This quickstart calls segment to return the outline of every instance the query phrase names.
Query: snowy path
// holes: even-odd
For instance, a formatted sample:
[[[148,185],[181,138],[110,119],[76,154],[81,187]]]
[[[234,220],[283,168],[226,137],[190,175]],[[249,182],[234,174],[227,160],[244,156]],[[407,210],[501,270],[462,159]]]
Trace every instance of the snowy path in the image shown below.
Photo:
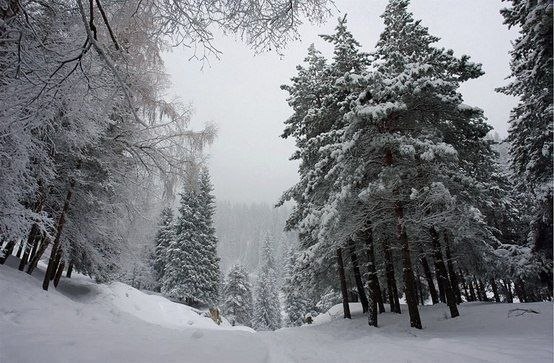
[[[245,362],[285,363],[290,362],[515,362],[552,362],[552,303],[522,304],[541,313],[509,316],[509,310],[522,305],[510,304],[461,304],[462,317],[456,320],[444,319],[446,306],[425,307],[421,312],[425,327],[422,332],[407,328],[407,317],[388,313],[380,315],[380,329],[370,329],[356,304],[352,304],[354,318],[351,322],[340,318],[339,306],[330,312],[335,316],[321,316],[317,325],[257,333],[230,327],[218,327],[208,318],[200,316],[185,306],[173,303],[159,296],[147,295],[121,283],[97,285],[84,278],[62,280],[59,290],[44,292],[40,287],[40,276],[31,277],[6,266],[0,266],[0,363],[55,362]]]

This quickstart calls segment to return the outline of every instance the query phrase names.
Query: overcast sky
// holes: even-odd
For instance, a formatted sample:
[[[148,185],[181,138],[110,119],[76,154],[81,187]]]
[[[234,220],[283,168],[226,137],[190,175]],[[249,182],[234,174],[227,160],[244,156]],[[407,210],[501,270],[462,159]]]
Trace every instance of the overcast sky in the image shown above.
[[[193,126],[200,126],[204,123],[214,123],[218,129],[218,138],[209,150],[209,162],[217,199],[239,202],[262,202],[275,203],[283,191],[297,181],[296,164],[288,160],[294,149],[293,142],[279,137],[283,129],[283,123],[292,113],[286,102],[286,94],[278,87],[295,74],[295,66],[302,61],[311,42],[325,54],[330,55],[332,50],[317,35],[332,33],[338,16],[347,13],[349,29],[367,52],[372,50],[383,27],[380,16],[386,5],[386,0],[363,0],[353,1],[337,0],[335,14],[323,25],[306,24],[300,28],[301,40],[288,45],[281,56],[273,52],[255,55],[250,49],[233,38],[223,37],[216,39],[215,45],[222,53],[219,60],[213,59],[202,69],[198,62],[188,60],[192,52],[179,48],[166,56],[166,65],[173,84],[169,93],[193,104],[195,110]],[[503,24],[499,10],[505,5],[499,0],[412,0],[411,8],[416,19],[422,19],[432,34],[440,37],[442,46],[453,49],[457,55],[468,54],[474,61],[482,63],[485,75],[464,85],[462,91],[466,104],[483,108],[486,116],[501,137],[507,136],[507,119],[516,99],[493,92],[494,88],[505,84],[508,73],[510,42],[516,35],[514,30],[509,31]]]

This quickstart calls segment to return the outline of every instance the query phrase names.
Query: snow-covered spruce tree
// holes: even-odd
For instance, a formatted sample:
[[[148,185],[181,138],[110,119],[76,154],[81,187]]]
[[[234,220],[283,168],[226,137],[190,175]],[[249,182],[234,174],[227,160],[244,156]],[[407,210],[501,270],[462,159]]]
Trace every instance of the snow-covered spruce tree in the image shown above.
[[[184,189],[181,195],[179,214],[175,220],[175,238],[168,246],[166,254],[166,261],[164,273],[162,280],[161,292],[170,296],[181,300],[191,305],[197,304],[201,302],[196,297],[201,293],[199,287],[203,284],[201,280],[202,276],[197,266],[199,261],[202,261],[201,253],[202,249],[197,232],[197,226],[202,223],[199,211],[199,200],[197,190],[198,186],[190,184],[184,185]]]
[[[220,276],[216,246],[217,241],[212,221],[213,211],[213,197],[211,193],[212,189],[207,171],[203,170],[200,174],[193,177],[185,184],[178,215],[175,222],[175,236],[167,248],[165,269],[162,281],[162,292],[186,302],[191,305],[203,304],[212,307],[216,306],[219,298],[218,289]]]
[[[273,252],[272,239],[266,235],[264,245],[261,252],[261,264],[256,283],[254,293],[254,304],[252,320],[252,324],[253,328],[260,331],[267,330],[275,330],[280,328],[282,324],[281,311],[281,307],[279,297]]]
[[[167,260],[167,250],[171,244],[175,237],[175,228],[173,224],[173,210],[169,207],[165,207],[161,213],[158,230],[155,239],[155,244],[153,258],[153,268],[156,273],[155,277],[159,284],[162,281]]]
[[[298,268],[302,265],[298,263],[298,252],[292,245],[288,250],[288,258],[285,267],[285,275],[282,288],[284,298],[285,326],[299,326],[303,324],[307,313],[310,312],[309,302],[306,296],[306,292],[303,288],[302,279],[302,271]]]
[[[230,270],[226,278],[223,299],[223,313],[232,325],[237,325],[252,326],[253,299],[252,298],[252,288],[249,280],[248,273],[242,265],[236,264]]]
[[[533,242],[535,252],[542,255],[546,261],[541,278],[552,294],[552,276],[553,224],[553,131],[553,65],[553,3],[548,0],[531,1],[527,0],[510,0],[511,5],[501,11],[508,27],[519,27],[520,34],[513,44],[514,48],[511,52],[511,84],[500,89],[501,92],[518,97],[520,102],[512,111],[510,119],[509,140],[511,146],[512,166],[520,180],[521,187],[527,190],[534,198],[534,214],[531,224],[531,233],[529,237]]]
[[[219,286],[221,275],[217,253],[217,241],[213,220],[215,208],[213,192],[213,187],[210,180],[208,168],[204,168],[200,171],[198,197],[201,223],[196,226],[200,245],[202,249],[201,252],[202,260],[196,262],[201,266],[202,278],[201,294],[197,298],[210,306],[217,306],[219,298]]]

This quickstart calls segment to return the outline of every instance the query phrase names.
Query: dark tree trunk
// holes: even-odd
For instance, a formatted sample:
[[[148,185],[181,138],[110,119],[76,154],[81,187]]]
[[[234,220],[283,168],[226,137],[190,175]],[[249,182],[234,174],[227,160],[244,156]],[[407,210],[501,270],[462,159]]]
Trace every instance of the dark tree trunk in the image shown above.
[[[368,261],[369,283],[371,297],[378,306],[379,313],[384,313],[385,309],[383,300],[378,276],[376,270],[375,260],[374,243],[371,226],[370,225],[367,229],[365,237],[367,254]]]
[[[44,290],[48,290],[49,285],[50,281],[50,276],[52,273],[52,269],[56,269],[55,262],[58,255],[62,251],[59,251],[60,247],[60,239],[63,229],[65,222],[65,217],[69,209],[70,203],[72,197],[73,191],[75,184],[75,180],[71,179],[62,210],[60,214],[56,228],[56,233],[55,238],[52,244],[52,247],[48,265],[43,282],[42,286]]]
[[[420,262],[422,266],[425,277],[428,285],[429,291],[433,305],[438,303],[439,302],[437,292],[434,283],[432,275],[427,259],[424,254],[422,250],[420,250]]]
[[[400,241],[402,246],[403,266],[405,289],[406,303],[407,301],[411,327],[422,329],[422,326],[418,308],[416,288],[411,259],[410,246],[404,222],[404,212],[403,207],[398,201],[395,206],[395,213],[397,221],[397,236]]]
[[[0,255],[0,265],[3,265],[8,258],[13,252],[15,245],[15,240],[10,240],[6,245],[4,249],[1,251],[0,252],[3,255]]]
[[[471,298],[469,294],[467,285],[463,274],[461,269],[459,269],[459,277],[461,282],[465,297],[467,302],[471,301]]]
[[[399,300],[398,291],[394,274],[394,267],[391,254],[389,242],[384,242],[384,248],[385,266],[387,282],[389,293],[389,297],[391,308],[391,312],[401,313]],[[392,166],[394,160],[392,151],[389,147],[385,150],[384,161],[384,165],[388,167]]]
[[[49,279],[50,277],[50,281],[53,281],[57,272],[59,266],[62,259],[61,260],[62,255],[61,257],[62,252],[60,247],[58,247],[58,251],[54,260],[54,263],[52,269],[51,268]]]
[[[468,301],[476,301],[477,299],[476,293],[474,287],[473,280],[472,282],[471,276],[468,280],[468,284],[470,293],[470,300]]]
[[[526,292],[524,283],[522,279],[521,278],[517,278],[515,284],[515,290],[519,300],[523,303],[528,302],[528,298]]]
[[[473,282],[475,290],[477,296],[477,300],[482,301],[484,301],[484,297],[482,295],[482,291],[480,287],[476,277],[474,275],[473,278]]]
[[[58,268],[57,269],[53,283],[54,283],[54,287],[57,287],[59,283],[61,276],[62,276],[65,265],[65,262],[62,260],[59,264]]]
[[[66,274],[67,279],[68,278],[71,278],[72,273],[73,269],[73,261],[70,261]]]
[[[32,274],[32,273],[36,267],[40,259],[46,250],[50,242],[49,238],[45,235],[43,235],[41,239],[40,246],[32,256],[29,263],[27,271],[28,274]]]
[[[385,270],[387,285],[388,298],[390,306],[391,312],[401,313],[399,300],[397,287],[396,282],[393,262],[392,258],[392,254],[388,242],[383,242],[383,248],[385,263]]]
[[[505,293],[504,292],[506,302],[511,303],[513,303],[513,295],[511,287],[511,281],[505,279],[503,282],[504,289]]]
[[[356,286],[359,300],[362,306],[363,313],[368,313],[368,299],[365,291],[364,284],[362,280],[361,272],[360,271],[358,258],[354,241],[350,240],[348,243],[349,247],[354,276]]]
[[[369,297],[369,305],[368,324],[371,326],[378,327],[378,304],[379,308],[380,312],[384,312],[384,305],[381,299],[381,293],[378,278],[376,271],[375,265],[374,244],[371,226],[367,226],[364,237],[365,238],[368,263],[368,269],[369,273],[368,278],[368,283],[370,291]]]
[[[423,297],[423,287],[420,285],[422,285],[421,280],[418,275],[417,279],[417,288],[419,295],[419,301],[421,304],[421,306],[425,305],[425,300]]]
[[[26,247],[24,251],[19,265],[18,268],[21,271],[23,271],[29,259],[29,254],[31,253],[31,249],[36,252],[36,244],[38,243],[39,235],[39,229],[37,225],[33,223],[33,225],[30,232],[28,236]]]
[[[452,319],[459,316],[459,312],[457,308],[456,301],[454,294],[449,281],[446,267],[444,263],[440,244],[439,239],[439,235],[435,228],[431,226],[430,231],[434,252],[436,266],[438,267],[438,280],[442,283],[446,297],[447,303],[449,307]]]
[[[483,296],[483,301],[488,302],[490,301],[486,293],[486,289],[485,285],[481,279],[478,279],[478,285],[481,292],[482,298]]]
[[[493,291],[495,301],[498,303],[500,303],[501,302],[500,297],[498,292],[498,288],[495,280],[494,277],[490,279],[491,287]]]
[[[452,258],[449,239],[446,231],[443,232],[446,247],[445,248],[447,261],[448,275],[449,273],[451,287],[457,304],[462,303],[461,294],[460,287],[459,289],[458,279],[454,269],[453,259]]]
[[[26,247],[18,268],[21,271],[23,271],[27,263],[33,259],[36,253],[39,244],[41,239],[41,232],[39,226],[35,223],[33,223],[27,239]],[[36,201],[34,208],[35,212],[39,213],[42,211],[45,200],[45,193],[42,181],[39,178],[38,183],[39,188],[38,189]]]
[[[446,303],[446,296],[445,289],[443,284],[443,280],[440,278],[440,274],[438,265],[436,260],[434,264],[435,268],[435,276],[437,280],[437,284],[439,292],[439,299],[441,303]]]
[[[27,263],[30,263],[34,259],[40,244],[43,239],[43,235],[39,233],[39,234],[36,235],[30,254],[29,254]]]
[[[17,253],[16,252],[16,257],[21,259],[25,243],[22,241],[20,241],[19,247]]]
[[[345,273],[341,247],[336,250],[338,269],[339,277],[340,281],[342,297],[344,315],[344,319],[345,318],[351,319],[351,315],[349,307],[348,298],[348,290],[346,282],[346,278]]]

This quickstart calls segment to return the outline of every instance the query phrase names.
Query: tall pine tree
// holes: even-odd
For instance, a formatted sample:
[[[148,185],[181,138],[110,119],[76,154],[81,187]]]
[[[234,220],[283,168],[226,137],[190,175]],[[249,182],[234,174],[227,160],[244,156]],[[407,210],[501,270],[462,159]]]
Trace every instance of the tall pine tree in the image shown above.
[[[237,325],[252,326],[252,315],[253,307],[252,290],[247,271],[243,266],[236,264],[231,269],[228,274],[225,282],[225,286],[223,308],[223,313],[232,325]]]
[[[285,326],[299,326],[304,323],[304,319],[309,309],[309,303],[302,285],[301,276],[300,277],[301,271],[298,270],[299,265],[297,262],[298,256],[298,252],[291,246],[288,251],[288,257],[285,269],[285,275],[282,289],[284,296],[284,311],[286,315],[285,320]]]
[[[173,224],[173,212],[171,208],[167,207],[162,210],[159,224],[159,228],[155,238],[155,243],[153,267],[156,274],[155,279],[161,285],[167,260],[167,252],[168,248],[173,241],[175,236],[175,230]]]
[[[180,214],[175,223],[175,239],[169,244],[166,254],[167,258],[162,283],[162,292],[193,305],[202,304],[212,307],[217,305],[219,297],[218,291],[220,276],[217,253],[217,240],[213,226],[214,200],[208,172],[205,168],[191,183],[185,185],[185,189],[181,195],[181,205],[179,209]]]
[[[546,260],[546,267],[541,277],[543,281],[552,291],[553,224],[553,108],[553,5],[551,0],[510,0],[511,6],[501,11],[508,27],[519,27],[520,34],[513,44],[514,48],[511,52],[511,82],[507,87],[499,88],[501,92],[518,97],[519,104],[512,110],[508,140],[511,144],[512,167],[520,179],[520,185],[534,196],[534,214],[531,224],[531,239],[534,245],[534,250]]]
[[[281,307],[279,297],[272,242],[270,237],[266,236],[264,245],[262,249],[261,260],[261,266],[256,284],[254,298],[253,327],[257,330],[275,330],[280,328],[282,324],[281,311]]]

